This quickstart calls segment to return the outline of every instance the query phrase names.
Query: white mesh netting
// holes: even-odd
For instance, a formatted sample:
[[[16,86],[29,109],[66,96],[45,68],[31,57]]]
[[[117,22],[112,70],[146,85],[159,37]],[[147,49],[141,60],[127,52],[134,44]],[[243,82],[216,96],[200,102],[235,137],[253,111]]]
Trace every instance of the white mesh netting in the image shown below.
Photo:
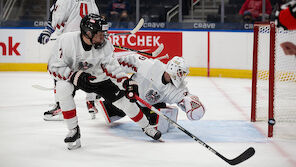
[[[289,138],[296,139],[296,56],[291,56],[285,55],[280,45],[281,43],[289,41],[296,45],[296,31],[285,31],[281,29],[276,29],[275,41],[275,68],[274,91],[274,116],[276,123],[274,126],[274,137]],[[269,74],[269,57],[270,35],[270,26],[260,26],[258,35],[258,59],[257,86],[257,91],[256,114],[256,120],[268,120],[268,108],[269,80],[268,82]]]

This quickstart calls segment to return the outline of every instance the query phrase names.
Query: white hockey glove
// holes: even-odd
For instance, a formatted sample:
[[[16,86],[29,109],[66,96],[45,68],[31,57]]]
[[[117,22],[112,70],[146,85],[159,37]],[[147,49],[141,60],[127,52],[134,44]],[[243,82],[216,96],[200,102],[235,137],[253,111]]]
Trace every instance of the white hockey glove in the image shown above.
[[[178,105],[182,110],[186,112],[187,118],[190,120],[198,120],[202,118],[205,112],[205,109],[201,102],[200,102],[198,97],[193,95],[187,95],[189,96],[185,96],[183,99]]]
[[[45,44],[48,42],[51,35],[54,31],[54,29],[51,25],[51,22],[48,22],[46,27],[45,28],[40,34],[38,38],[38,41],[39,43],[44,45]]]
[[[53,67],[49,69],[48,68],[49,73],[55,78],[53,79],[60,80],[68,80],[72,74],[73,73],[71,69],[68,67]]]

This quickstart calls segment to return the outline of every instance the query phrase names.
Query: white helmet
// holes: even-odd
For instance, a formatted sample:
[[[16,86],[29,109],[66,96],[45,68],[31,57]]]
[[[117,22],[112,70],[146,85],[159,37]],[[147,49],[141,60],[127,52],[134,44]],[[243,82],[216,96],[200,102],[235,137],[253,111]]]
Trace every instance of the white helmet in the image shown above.
[[[179,87],[184,80],[187,75],[188,75],[189,71],[189,67],[185,62],[185,60],[181,57],[175,56],[167,63],[166,70],[165,70],[170,76],[173,83],[176,87]]]

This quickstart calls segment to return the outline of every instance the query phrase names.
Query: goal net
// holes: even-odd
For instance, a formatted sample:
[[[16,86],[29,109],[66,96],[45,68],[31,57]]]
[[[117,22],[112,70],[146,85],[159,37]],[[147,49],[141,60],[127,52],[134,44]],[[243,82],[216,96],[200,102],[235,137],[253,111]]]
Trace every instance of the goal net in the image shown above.
[[[290,42],[296,45],[296,31],[286,31],[275,27],[274,23],[260,23],[254,25],[254,36],[253,59],[252,93],[251,121],[264,121],[268,126],[268,137],[275,137],[292,139],[296,139],[296,55],[286,55],[280,45],[282,42]]]

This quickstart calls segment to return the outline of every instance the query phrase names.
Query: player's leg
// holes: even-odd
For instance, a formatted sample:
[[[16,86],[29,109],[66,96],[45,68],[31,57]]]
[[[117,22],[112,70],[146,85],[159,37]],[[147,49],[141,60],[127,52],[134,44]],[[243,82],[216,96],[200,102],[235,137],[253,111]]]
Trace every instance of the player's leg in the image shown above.
[[[161,112],[175,122],[177,122],[178,114],[178,107],[174,106],[168,106],[165,108],[160,109],[160,113]],[[169,131],[171,129],[175,128],[175,126],[174,126],[162,117],[159,117],[158,122],[158,124],[157,129],[163,133],[165,133]]]
[[[160,131],[163,135],[163,133],[167,133],[169,130],[170,129],[174,128],[167,120],[161,117],[154,112],[149,109],[150,108],[145,107],[141,107],[141,108],[143,112],[149,120],[149,121],[151,125],[155,125],[156,129]],[[168,106],[164,103],[160,103],[153,105],[155,108],[160,109],[160,113],[161,112],[172,120],[176,122],[177,120],[178,112],[178,108],[174,106]]]
[[[122,118],[126,115],[123,111],[116,107],[110,102],[106,100],[101,99],[97,101],[96,102],[96,106],[100,112],[101,112],[105,119],[107,125],[111,124],[111,123],[116,121]]]
[[[136,123],[141,127],[145,134],[154,139],[154,140],[158,140],[161,136],[161,132],[156,129],[155,128],[154,126],[149,124],[149,122],[147,118],[135,103],[131,103],[128,98],[123,97],[122,98],[113,103],[116,107],[121,109],[122,110]]]
[[[66,81],[57,81],[56,86],[56,93],[58,101],[59,101],[62,112],[64,119],[65,122],[69,131],[64,141],[68,146],[68,149],[73,149],[81,147],[80,138],[80,130],[78,124],[78,119],[76,115],[76,106],[74,100],[74,98],[72,94],[74,90],[74,86],[70,83]]]
[[[110,102],[116,107],[122,111],[126,114],[135,122],[142,128],[145,133],[146,134],[156,140],[160,138],[161,136],[161,132],[160,132],[150,125],[148,120],[144,114],[140,110],[136,104],[137,103],[131,103],[129,99],[127,99],[124,95],[124,91],[120,90],[117,84],[119,84],[120,83],[115,83],[110,80],[103,81],[104,83],[105,84],[101,84],[101,88],[97,90],[97,94],[101,95],[104,99]],[[112,122],[112,120],[109,121],[107,117],[107,122]],[[105,114],[105,116],[109,116],[107,115]]]
[[[54,90],[55,104],[53,108],[52,109],[45,112],[44,113],[44,120],[47,121],[59,121],[63,120],[62,111],[61,113],[60,105],[56,97],[56,80],[54,80],[55,89]]]
[[[88,110],[89,113],[91,117],[91,119],[95,119],[96,117],[96,113],[98,113],[98,111],[96,107],[95,106],[95,102],[97,94],[95,93],[86,93],[86,103]]]

